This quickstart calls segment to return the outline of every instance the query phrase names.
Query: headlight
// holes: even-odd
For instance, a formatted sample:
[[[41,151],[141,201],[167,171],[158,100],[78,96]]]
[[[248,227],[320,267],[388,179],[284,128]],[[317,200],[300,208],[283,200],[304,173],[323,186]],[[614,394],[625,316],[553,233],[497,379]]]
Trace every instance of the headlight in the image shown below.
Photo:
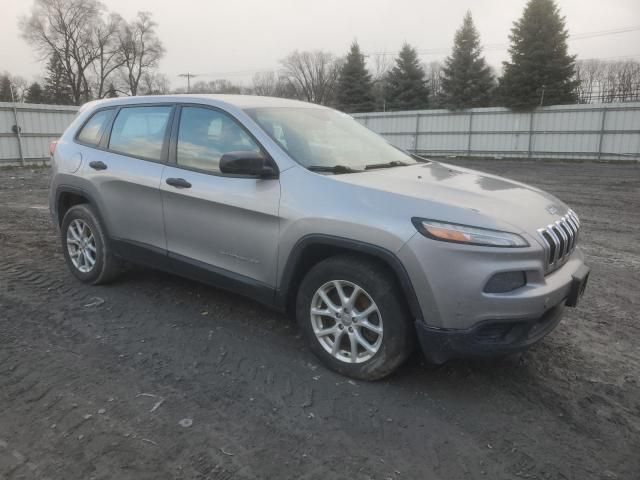
[[[413,218],[412,221],[420,233],[429,238],[443,241],[473,245],[515,248],[529,246],[528,242],[522,237],[514,233],[475,227],[426,219],[417,218]]]

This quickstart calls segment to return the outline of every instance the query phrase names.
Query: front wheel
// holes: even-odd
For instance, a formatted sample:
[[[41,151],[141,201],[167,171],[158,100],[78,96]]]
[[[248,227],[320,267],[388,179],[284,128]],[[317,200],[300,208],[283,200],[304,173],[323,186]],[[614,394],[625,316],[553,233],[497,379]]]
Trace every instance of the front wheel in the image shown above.
[[[311,349],[326,366],[340,373],[357,379],[370,380],[379,379],[393,372],[413,351],[413,330],[402,296],[390,272],[382,266],[354,256],[338,256],[322,261],[309,271],[299,288],[296,306],[296,317]]]

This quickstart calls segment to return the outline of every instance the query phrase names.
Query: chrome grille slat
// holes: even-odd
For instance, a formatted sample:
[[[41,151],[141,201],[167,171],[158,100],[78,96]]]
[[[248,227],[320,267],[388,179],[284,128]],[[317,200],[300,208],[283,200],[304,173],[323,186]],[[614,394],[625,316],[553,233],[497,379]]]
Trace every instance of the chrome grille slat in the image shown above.
[[[573,228],[574,232],[574,247],[578,240],[578,234],[579,226],[571,216],[567,216],[567,223]]]
[[[564,229],[564,232],[567,238],[567,244],[565,250],[565,255],[569,253],[573,247],[573,237],[574,239],[573,231],[569,228],[567,223],[563,220],[559,222],[557,222],[560,226],[563,231]]]
[[[548,273],[560,267],[569,257],[575,248],[577,244],[580,227],[580,222],[575,212],[569,210],[565,216],[543,228],[538,229],[545,250],[546,260],[545,272]]]
[[[556,234],[552,225],[548,225],[547,227],[547,231],[551,237],[554,242],[554,246],[555,246],[553,258],[551,259],[551,263],[554,264],[556,263],[560,255],[560,251],[561,245],[559,237]]]
[[[561,225],[560,221],[556,221],[554,226],[554,230],[559,234],[561,242],[561,247],[559,255],[559,259],[565,256],[567,252],[569,243],[568,238]]]
[[[570,228],[572,232],[572,248],[574,248],[576,244],[577,240],[577,227],[573,224],[571,219],[567,217],[567,224]]]

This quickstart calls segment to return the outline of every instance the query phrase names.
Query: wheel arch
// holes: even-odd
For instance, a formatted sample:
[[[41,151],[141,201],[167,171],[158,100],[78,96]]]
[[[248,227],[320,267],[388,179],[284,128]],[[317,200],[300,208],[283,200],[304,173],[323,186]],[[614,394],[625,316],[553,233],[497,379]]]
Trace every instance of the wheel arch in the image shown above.
[[[417,320],[422,318],[422,314],[414,288],[408,273],[399,259],[393,252],[373,244],[352,239],[322,234],[310,234],[300,239],[294,246],[283,269],[276,295],[276,304],[287,311],[292,311],[297,291],[297,287],[306,273],[317,263],[330,257],[342,254],[356,254],[363,257],[372,259],[386,267],[394,274],[394,279],[400,287],[413,318]]]
[[[61,185],[56,189],[55,206],[54,215],[58,226],[61,226],[64,216],[69,209],[76,205],[83,204],[87,204],[92,207],[108,237],[108,232],[97,203],[89,193],[82,189],[77,187],[66,185]]]

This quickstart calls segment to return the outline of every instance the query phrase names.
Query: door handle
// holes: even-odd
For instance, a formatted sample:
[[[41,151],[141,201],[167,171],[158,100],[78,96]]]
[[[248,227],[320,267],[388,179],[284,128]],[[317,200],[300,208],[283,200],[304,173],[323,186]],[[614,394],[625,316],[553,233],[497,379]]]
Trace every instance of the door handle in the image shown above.
[[[192,186],[189,182],[182,178],[167,178],[166,181],[167,184],[177,188],[189,188]]]
[[[105,170],[107,169],[107,165],[102,161],[91,161],[89,164],[90,167],[95,170]]]

